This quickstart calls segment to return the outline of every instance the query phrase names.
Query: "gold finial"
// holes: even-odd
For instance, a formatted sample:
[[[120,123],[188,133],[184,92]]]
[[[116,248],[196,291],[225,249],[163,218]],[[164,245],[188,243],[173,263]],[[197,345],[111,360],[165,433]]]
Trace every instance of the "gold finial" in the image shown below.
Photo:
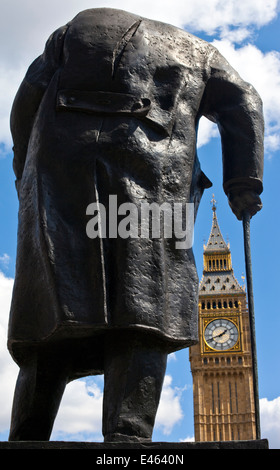
[[[217,200],[216,202],[215,197],[213,193],[211,202],[212,204],[212,209],[215,213],[216,209],[216,204]]]

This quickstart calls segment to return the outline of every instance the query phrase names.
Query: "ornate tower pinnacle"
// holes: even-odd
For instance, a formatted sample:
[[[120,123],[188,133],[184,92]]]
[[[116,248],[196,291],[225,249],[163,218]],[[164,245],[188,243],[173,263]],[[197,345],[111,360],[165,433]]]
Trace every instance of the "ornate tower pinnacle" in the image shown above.
[[[216,211],[216,204],[217,200],[216,202],[215,197],[213,193],[211,202],[212,204],[212,210],[215,211]]]
[[[219,283],[218,287],[224,291],[220,293],[224,293],[228,292],[229,284],[232,290],[231,293],[236,292],[243,292],[242,288],[234,276],[232,265],[231,252],[228,243],[225,242],[219,226],[216,210],[216,202],[213,196],[212,203],[213,216],[212,225],[208,241],[206,245],[204,243],[204,251],[203,256],[204,264],[203,277],[200,286],[200,294],[207,290],[207,286],[211,285],[213,288],[213,282],[219,277]]]

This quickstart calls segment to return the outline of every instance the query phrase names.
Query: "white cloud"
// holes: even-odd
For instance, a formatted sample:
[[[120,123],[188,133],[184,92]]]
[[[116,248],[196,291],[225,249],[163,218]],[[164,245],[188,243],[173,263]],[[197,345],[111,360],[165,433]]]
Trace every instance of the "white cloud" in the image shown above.
[[[236,69],[243,79],[252,84],[256,89],[260,95],[263,101],[265,122],[266,126],[265,139],[265,148],[268,153],[272,152],[280,148],[280,139],[279,135],[280,127],[280,53],[276,51],[272,51],[264,53],[255,46],[250,44],[238,48],[227,39],[223,40],[216,40],[212,42],[230,63]]]
[[[25,68],[17,67],[16,63],[12,68],[10,65],[4,63],[2,58],[2,64],[0,60],[0,142],[4,144],[4,149],[2,149],[3,154],[9,151],[12,145],[12,141],[10,132],[9,119],[12,103],[18,88],[26,71]]]
[[[0,256],[0,263],[2,266],[2,267],[6,269],[8,267],[10,260],[10,256],[8,254],[4,253],[3,256]]]
[[[265,150],[268,156],[272,153],[280,149],[280,54],[277,50],[264,53],[252,44],[248,44],[238,47],[230,40],[230,33],[229,36],[223,39],[213,41],[213,45],[218,49],[229,62],[238,72],[242,78],[250,83],[256,88],[262,99],[264,108],[265,128]],[[216,125],[203,118],[200,123],[198,137],[198,147],[209,143],[210,139],[219,135]]]
[[[195,440],[194,436],[188,436],[185,438],[180,440],[180,442],[194,442]]]
[[[177,361],[177,357],[175,352],[171,353],[168,355],[168,363],[171,362],[175,361],[175,362]]]
[[[227,38],[228,41],[240,42],[250,35],[250,28],[266,25],[277,15],[278,0],[244,0],[240,2],[233,0],[204,0],[175,0],[171,2],[167,0],[156,0],[152,3],[148,0],[97,0],[93,2],[89,0],[67,0],[40,2],[33,0],[11,0],[1,9],[0,29],[0,140],[5,146],[2,153],[11,149],[11,139],[9,127],[9,116],[13,98],[28,66],[34,58],[42,52],[46,41],[51,32],[74,17],[78,12],[84,9],[103,6],[127,10],[137,14],[169,23],[194,31],[203,31],[209,34],[220,33],[222,39]],[[273,111],[269,118],[271,130],[272,122],[277,121],[277,125],[273,131],[267,133],[266,140],[268,149],[272,151],[279,149],[278,124],[278,112],[275,119],[276,105],[272,107],[271,96],[274,85],[279,86],[278,54],[267,54],[261,61],[260,56],[261,52],[255,47],[255,55],[249,57],[254,71],[260,62],[267,67],[259,77],[253,76],[254,81],[263,77],[265,81],[270,71],[271,87],[262,88],[264,100],[268,103],[267,112]],[[207,143],[216,131],[212,124],[201,123],[199,146]],[[242,60],[246,55],[246,49],[242,54],[236,51],[234,55]],[[225,41],[219,44],[224,49]],[[254,65],[253,56],[257,61]]]
[[[53,440],[61,440],[67,438],[69,440],[91,440],[99,441],[103,439],[101,434],[102,418],[102,387],[96,383],[96,378],[78,380],[70,383],[66,388],[56,420],[51,438]],[[166,375],[163,386],[161,398],[154,428],[158,431],[162,431],[164,435],[170,435],[174,427],[183,417],[183,413],[180,401],[183,390],[172,386],[172,376]]]
[[[219,35],[221,39],[225,39],[231,42],[232,43],[238,44],[243,42],[244,41],[249,39],[252,35],[252,30],[248,27],[242,27],[232,28],[227,26],[223,28],[222,28],[220,33]]]
[[[155,0],[151,2],[147,0],[97,0],[67,0],[38,2],[34,0],[10,0],[1,8],[0,27],[0,56],[2,62],[8,70],[18,69],[32,60],[40,53],[48,36],[58,27],[72,19],[79,11],[89,8],[102,6],[122,9],[154,19],[196,31],[203,31],[209,34],[219,31],[224,32],[234,27],[238,29],[238,35],[243,35],[251,26],[260,27],[266,25],[276,17],[279,0],[244,0],[240,2],[233,0],[208,0],[207,5],[205,0],[173,0]]]
[[[219,133],[217,125],[212,122],[204,117],[203,116],[200,120],[199,125],[197,141],[197,146],[200,147],[207,144],[213,137],[215,137],[219,136]]]
[[[84,379],[76,380],[68,384],[65,391],[54,426],[51,440],[90,440],[99,441],[103,439],[101,432],[103,389],[103,381],[102,377],[96,378],[89,377]],[[10,417],[13,397],[18,370],[18,366],[13,361],[7,349],[7,333],[10,305],[14,280],[6,277],[0,270],[0,385],[0,395],[1,399],[0,416],[0,432],[8,432],[10,424]],[[170,434],[175,424],[182,419],[183,414],[180,402],[181,395],[183,390],[172,386],[172,377],[168,375],[165,378],[162,395],[156,420],[156,425],[158,429],[163,430],[164,434]]]
[[[272,400],[265,398],[260,400],[260,412],[261,430],[262,438],[267,438],[269,442],[269,449],[280,449],[280,397],[276,398]]]
[[[87,378],[74,381],[68,384],[62,400],[51,438],[63,440],[102,440],[101,430],[102,412],[102,379]],[[0,413],[0,433],[8,432],[10,421],[10,416],[15,385],[18,372],[18,368],[11,358],[7,349],[7,333],[10,305],[14,280],[7,277],[0,270],[0,391],[1,402]],[[184,389],[173,386],[171,375],[166,375],[164,382],[160,403],[156,419],[155,428],[167,435],[171,434],[173,427],[183,419],[183,411],[181,403],[181,397]],[[280,448],[280,396],[272,400],[265,398],[260,400],[262,438],[268,438],[270,448]],[[187,437],[182,441],[191,441],[194,437]]]
[[[280,449],[280,396],[274,399],[270,400],[266,398],[260,399],[260,411],[261,433],[261,439],[268,439],[270,449]],[[181,440],[181,442],[185,442],[194,441],[194,436],[187,436],[186,438]]]
[[[171,3],[170,0],[155,0],[153,3],[148,0],[137,1],[131,0],[104,0],[102,6],[110,6],[130,11],[157,20],[173,24],[179,27],[184,27],[196,31],[203,31],[209,34],[213,34],[218,30],[226,27],[230,25],[241,27],[250,25],[254,25],[260,27],[268,23],[276,16],[278,0],[244,0],[240,3],[235,0],[208,0],[207,3],[203,0],[175,0]]]
[[[78,0],[62,0],[58,2],[54,0],[39,2],[35,0],[10,0],[1,8],[0,29],[1,33],[0,54],[5,63],[13,64],[30,59],[35,55],[39,53],[48,35],[56,28],[70,20],[81,10],[100,6],[122,9],[151,18],[173,24],[180,27],[186,27],[196,31],[204,31],[211,34],[218,30],[233,26],[240,28],[247,28],[252,25],[260,27],[270,22],[277,14],[278,0],[244,0],[240,2],[233,0],[208,0],[206,4],[205,0],[173,0],[155,0],[151,2],[147,0]]]
[[[161,398],[156,418],[155,427],[158,430],[162,430],[163,434],[168,435],[172,432],[173,428],[176,424],[180,422],[183,417],[183,412],[180,401],[182,393],[184,389],[174,388],[171,386],[172,382],[172,378],[170,375],[166,375],[165,378],[162,391]]]
[[[18,367],[13,361],[7,349],[7,331],[9,314],[11,298],[13,286],[13,279],[7,278],[0,270],[0,395],[1,399],[0,414],[0,432],[4,432],[9,428],[10,422],[10,416],[15,385],[18,371]]]
[[[103,439],[101,433],[102,411],[102,403],[103,397],[102,388],[96,382],[94,378],[84,379],[76,380],[68,384],[65,391],[58,413],[54,426],[51,440],[73,440],[74,438],[78,440],[87,440],[90,436],[90,440],[99,441]]]

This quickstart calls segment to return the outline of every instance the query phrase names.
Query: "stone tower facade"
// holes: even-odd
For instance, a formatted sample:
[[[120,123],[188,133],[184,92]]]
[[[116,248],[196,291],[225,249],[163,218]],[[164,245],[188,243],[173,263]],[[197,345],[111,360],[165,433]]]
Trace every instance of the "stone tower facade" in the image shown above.
[[[208,242],[204,249],[204,269],[199,291],[199,343],[190,348],[190,361],[193,380],[194,414],[195,441],[211,441],[248,440],[256,438],[255,423],[255,416],[250,328],[246,294],[245,290],[236,279],[233,271],[230,247],[224,240],[217,219],[215,201],[213,201],[213,215],[212,226]]]

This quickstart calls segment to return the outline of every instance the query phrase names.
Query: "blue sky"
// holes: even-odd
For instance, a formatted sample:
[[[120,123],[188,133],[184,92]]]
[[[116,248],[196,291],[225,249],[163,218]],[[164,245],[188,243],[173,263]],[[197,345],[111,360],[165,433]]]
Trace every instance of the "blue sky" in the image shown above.
[[[179,26],[214,44],[237,70],[243,78],[254,85],[263,99],[266,125],[263,209],[251,222],[251,232],[255,306],[262,436],[269,439],[271,448],[280,448],[280,390],[278,333],[280,329],[278,289],[279,277],[279,251],[280,229],[278,199],[280,164],[280,68],[279,36],[280,26],[279,2],[275,0],[210,0],[138,1],[37,0],[10,0],[1,4],[0,36],[0,246],[0,440],[7,440],[12,397],[18,369],[6,351],[6,333],[11,292],[15,269],[16,249],[17,211],[18,206],[12,167],[12,144],[9,129],[9,114],[13,98],[27,68],[31,61],[42,52],[46,39],[53,30],[65,23],[81,10],[93,7],[108,6],[123,9]],[[199,277],[202,273],[203,242],[208,239],[212,220],[211,201],[213,192],[217,201],[217,216],[224,237],[229,239],[235,275],[240,282],[245,270],[244,261],[242,227],[231,212],[222,189],[222,170],[220,140],[215,126],[204,120],[201,124],[198,145],[198,152],[203,170],[213,183],[213,187],[206,191],[202,200],[195,229],[194,249]],[[153,438],[156,441],[178,441],[193,438],[192,380],[187,349],[169,357],[167,373]],[[101,440],[101,411],[103,378],[86,378],[72,383],[67,387],[55,425],[51,439],[92,440]]]

